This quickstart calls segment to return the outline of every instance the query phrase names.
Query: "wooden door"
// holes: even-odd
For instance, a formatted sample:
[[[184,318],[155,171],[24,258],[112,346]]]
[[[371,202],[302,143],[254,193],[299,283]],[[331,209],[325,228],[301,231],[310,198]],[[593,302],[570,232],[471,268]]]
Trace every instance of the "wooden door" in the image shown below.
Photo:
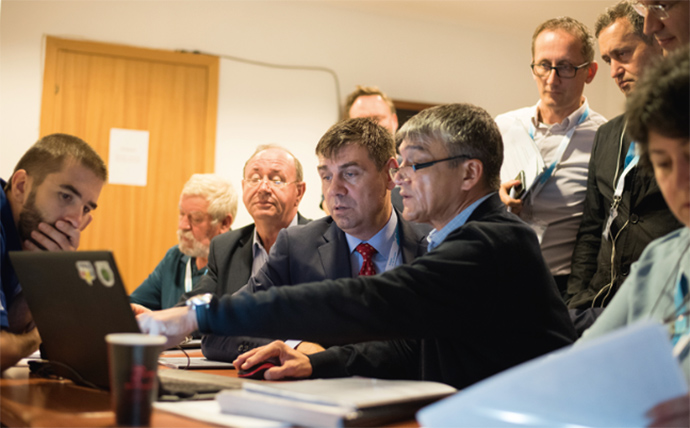
[[[176,243],[179,195],[183,185],[193,173],[208,173],[214,170],[219,58],[205,55],[186,54],[100,43],[69,40],[47,37],[40,135],[61,132],[76,135],[91,144],[108,164],[110,128],[119,128],[149,131],[147,186],[107,184],[103,189],[93,221],[82,234],[80,250],[103,249],[113,250],[129,293],[143,281],[163,257],[167,249]]]

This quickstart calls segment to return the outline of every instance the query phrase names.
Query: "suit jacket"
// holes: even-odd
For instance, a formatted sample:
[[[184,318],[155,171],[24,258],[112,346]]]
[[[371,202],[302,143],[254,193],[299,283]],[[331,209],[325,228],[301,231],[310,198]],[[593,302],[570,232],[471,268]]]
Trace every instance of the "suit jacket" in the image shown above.
[[[251,275],[253,259],[252,242],[255,224],[251,224],[242,228],[226,232],[213,238],[211,242],[208,263],[208,272],[191,291],[182,295],[180,303],[195,295],[208,293],[212,293],[218,296],[234,293],[247,283]],[[299,225],[307,224],[311,221],[297,213]]]
[[[296,337],[317,342],[337,339],[341,343],[356,343],[370,340],[419,339],[416,348],[389,353],[391,364],[401,366],[417,353],[414,365],[420,379],[438,381],[462,388],[513,366],[572,343],[576,336],[570,317],[541,254],[534,230],[508,211],[495,193],[479,205],[464,225],[451,232],[439,246],[410,263],[371,277],[345,278],[305,284],[295,287],[275,287],[252,294],[244,293],[224,297],[207,308],[197,308],[197,318],[201,332],[230,335],[248,335],[270,337]],[[312,356],[314,375],[328,375],[315,358],[347,348],[355,361],[365,361],[368,349],[357,346],[332,348]],[[340,360],[337,356],[330,361],[348,368],[348,360]]]
[[[251,293],[268,289],[274,286],[293,285],[327,279],[351,277],[350,253],[345,234],[329,216],[312,222],[307,225],[288,228],[281,231],[270,253],[269,259],[259,272],[239,291]],[[240,354],[254,348],[269,343],[272,339],[242,336],[234,337],[209,335],[202,338],[202,351],[207,358],[215,360],[232,361]],[[427,242],[425,238],[430,227],[405,221],[398,212],[398,234],[403,263],[409,263],[417,257],[426,253]],[[327,346],[330,342],[320,343]]]

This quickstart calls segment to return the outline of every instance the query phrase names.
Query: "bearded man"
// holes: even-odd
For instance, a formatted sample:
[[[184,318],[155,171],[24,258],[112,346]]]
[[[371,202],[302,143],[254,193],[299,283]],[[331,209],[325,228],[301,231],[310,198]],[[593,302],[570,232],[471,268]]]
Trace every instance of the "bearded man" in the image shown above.
[[[238,197],[231,183],[214,174],[194,174],[184,186],[179,201],[178,244],[168,250],[165,256],[149,276],[130,296],[130,301],[152,310],[166,309],[175,306],[183,293],[191,291],[202,276],[206,273],[211,239],[220,234],[229,231],[236,215]]]

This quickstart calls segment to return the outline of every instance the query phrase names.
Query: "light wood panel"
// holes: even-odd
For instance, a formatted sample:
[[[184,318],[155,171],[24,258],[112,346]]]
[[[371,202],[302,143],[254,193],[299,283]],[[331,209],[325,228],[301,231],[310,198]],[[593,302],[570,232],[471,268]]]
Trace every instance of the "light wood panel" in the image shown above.
[[[63,132],[79,136],[92,145],[108,164],[110,128],[148,130],[150,135],[149,145],[147,185],[143,187],[109,184],[102,191],[92,224],[83,232],[80,249],[113,249],[127,288],[130,292],[143,281],[165,254],[166,250],[177,242],[176,236],[179,195],[183,185],[193,173],[213,172],[214,164],[219,62],[217,57],[172,52],[93,42],[77,41],[47,37],[41,120],[41,135]]]

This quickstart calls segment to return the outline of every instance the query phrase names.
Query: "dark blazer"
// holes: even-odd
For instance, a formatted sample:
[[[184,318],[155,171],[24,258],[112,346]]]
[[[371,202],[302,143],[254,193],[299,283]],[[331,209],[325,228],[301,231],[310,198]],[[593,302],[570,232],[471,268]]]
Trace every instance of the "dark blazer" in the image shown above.
[[[392,366],[417,354],[413,365],[417,370],[418,378],[443,382],[460,389],[511,367],[571,343],[576,337],[573,325],[553,279],[543,259],[536,236],[531,228],[505,208],[496,193],[476,207],[466,224],[451,232],[439,246],[410,263],[375,276],[329,280],[292,287],[273,287],[266,291],[226,296],[208,308],[198,308],[197,314],[200,330],[205,333],[275,337],[295,337],[317,342],[336,339],[343,343],[353,343],[371,340],[420,339],[416,347],[390,354]],[[315,375],[325,372],[313,358]],[[352,375],[359,374],[347,370],[347,361],[335,359]],[[331,352],[337,347],[315,354],[312,358]],[[367,358],[366,350],[353,347],[361,355]]]
[[[350,261],[350,253],[345,234],[329,216],[314,221],[305,226],[297,226],[282,230],[271,250],[269,260],[262,268],[240,291],[249,293],[268,289],[274,286],[293,285],[327,279],[334,279],[352,276]],[[254,348],[269,343],[271,339],[242,336],[238,337],[218,336],[210,335],[202,339],[202,351],[207,358],[224,361],[232,361],[240,354]],[[425,238],[430,228],[427,226],[406,222],[398,212],[398,231],[403,263],[409,263],[417,257],[426,253],[427,243]],[[329,341],[320,343],[328,346]]]
[[[218,296],[234,293],[247,283],[251,275],[253,259],[252,242],[255,225],[251,224],[242,228],[226,232],[213,238],[211,242],[208,264],[208,272],[191,291],[182,295],[180,302],[184,302],[188,298],[198,294],[212,293]],[[304,225],[311,221],[297,213],[299,225]]]

